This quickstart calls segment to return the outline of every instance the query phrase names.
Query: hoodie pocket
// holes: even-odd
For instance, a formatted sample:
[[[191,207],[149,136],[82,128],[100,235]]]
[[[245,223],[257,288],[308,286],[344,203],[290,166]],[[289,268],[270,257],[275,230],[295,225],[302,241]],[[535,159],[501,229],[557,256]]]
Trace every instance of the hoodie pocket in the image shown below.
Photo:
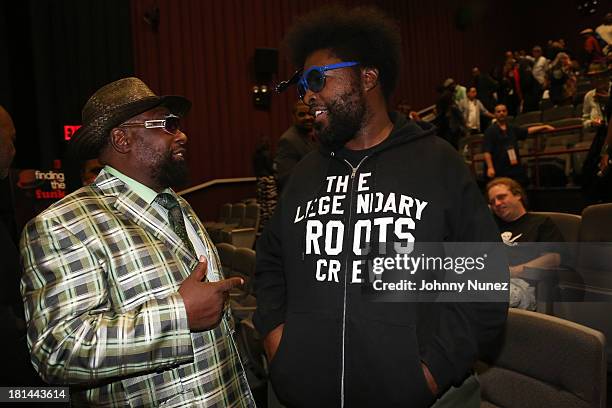
[[[435,399],[427,384],[421,363],[415,325],[394,324],[388,321],[374,320],[362,318],[351,322],[354,329],[349,332],[347,338],[347,382],[346,386],[347,400],[347,406],[424,407],[430,405]]]
[[[280,401],[287,406],[296,407],[316,407],[338,406],[340,394],[340,374],[339,365],[340,359],[339,324],[336,318],[329,315],[310,313],[288,313],[278,350],[270,365],[270,377],[276,393]]]

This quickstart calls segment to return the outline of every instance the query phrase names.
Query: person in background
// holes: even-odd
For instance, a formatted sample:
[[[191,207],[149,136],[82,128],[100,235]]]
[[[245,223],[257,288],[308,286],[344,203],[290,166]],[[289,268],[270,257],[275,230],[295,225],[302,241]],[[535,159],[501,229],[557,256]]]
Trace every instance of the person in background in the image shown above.
[[[567,53],[567,51],[564,47],[564,43],[560,40],[549,40],[548,43],[545,55],[548,60],[553,62],[556,58],[558,54],[562,52]]]
[[[314,117],[308,106],[299,100],[294,106],[293,111],[293,125],[283,133],[278,142],[274,163],[275,174],[279,193],[281,193],[295,165],[318,146],[313,133],[313,126]]]
[[[519,82],[516,76],[518,70],[516,67],[517,63],[510,52],[510,56],[506,55],[506,59],[502,69],[502,75],[499,82],[498,99],[499,103],[507,107],[508,114],[515,117],[519,111],[520,103],[519,91],[518,86]]]
[[[598,36],[603,40],[609,45],[612,45],[612,13],[607,13],[604,18],[601,25],[597,26],[595,30]]]
[[[496,105],[497,97],[497,90],[499,85],[488,73],[482,73],[478,67],[474,67],[472,70],[472,86],[476,88],[478,97],[479,99],[488,111],[492,111]]]
[[[547,72],[549,68],[549,61],[543,54],[542,48],[538,44],[532,48],[532,56],[534,64],[533,63],[532,74],[535,79],[540,85],[541,89],[547,89]]]
[[[594,88],[585,94],[582,117],[584,126],[594,128],[596,132],[592,140],[589,151],[583,163],[581,171],[581,183],[585,194],[588,200],[593,203],[612,202],[612,174],[611,170],[612,146],[612,126],[608,126],[612,109],[612,102],[610,98],[610,71],[606,65],[592,64],[589,68],[589,72]]]
[[[610,83],[610,71],[605,65],[599,64],[591,64],[586,75],[589,79],[593,88],[585,94],[583,102],[582,123],[585,128],[589,128],[603,126],[607,126],[606,113],[606,109],[609,101]]]
[[[558,228],[549,217],[531,213],[527,211],[527,195],[519,183],[510,178],[500,177],[492,180],[487,184],[486,189],[490,207],[494,214],[503,242],[508,248],[512,289],[510,303],[512,307],[535,310],[535,290],[527,282],[520,278],[526,268],[545,269],[557,268],[561,263],[561,249],[559,245],[554,243],[564,242],[563,236]]]
[[[576,81],[577,81],[572,62],[568,54],[564,52],[560,52],[556,54],[555,59],[551,62],[548,75],[549,85],[549,93],[551,102],[555,105],[559,106],[571,104],[576,93]]]
[[[583,39],[583,56],[582,60],[583,68],[586,69],[593,63],[604,64],[606,59],[603,49],[599,41],[594,32],[590,27],[581,31],[580,34]]]
[[[52,385],[76,385],[70,396],[73,405],[115,407],[138,406],[197,406],[254,407],[254,403],[238,353],[225,306],[230,290],[243,282],[240,278],[224,279],[216,250],[194,211],[171,187],[183,184],[187,176],[187,136],[181,131],[180,120],[192,105],[187,99],[177,96],[156,96],[139,78],[119,79],[102,87],[91,96],[83,108],[81,126],[69,143],[75,158],[97,157],[105,166],[93,183],[83,187],[53,204],[25,226],[20,245],[24,272],[21,281],[32,362],[43,379]]]
[[[11,117],[5,109],[0,104],[0,179],[5,179],[8,175],[10,167],[16,152],[14,142],[15,144],[16,131]]]
[[[452,78],[447,78],[444,82],[442,86],[444,89],[449,91],[453,96],[454,103],[458,105],[467,98],[467,92],[466,87],[459,84]]]
[[[458,150],[459,142],[463,137],[467,135],[467,131],[463,115],[461,111],[457,105],[453,96],[453,88],[444,88],[436,104],[436,116],[432,122],[437,127],[437,135],[447,141],[456,149]]]
[[[2,250],[2,260],[0,264],[0,276],[2,280],[2,290],[0,294],[0,328],[2,332],[0,339],[0,348],[6,352],[4,361],[5,369],[0,371],[0,386],[33,386],[44,385],[34,370],[30,361],[25,337],[26,329],[24,318],[23,305],[19,290],[20,269],[18,248],[14,239],[14,215],[7,207],[8,214],[0,214],[0,246]],[[5,183],[15,154],[16,130],[10,114],[0,105],[0,182]],[[0,198],[3,202],[3,206],[12,207],[10,194]]]
[[[256,179],[256,198],[259,205],[260,220],[258,232],[262,231],[272,215],[277,204],[278,196],[277,184],[274,176],[273,163],[271,155],[270,142],[268,137],[262,137],[255,150],[253,157],[253,168]]]
[[[507,123],[507,118],[508,112],[505,105],[501,104],[495,107],[495,116],[496,120],[485,132],[483,146],[487,177],[490,179],[497,177],[508,177],[517,181],[522,185],[528,185],[527,175],[521,161],[519,151],[518,141],[526,139],[529,134],[549,130],[554,130],[554,127],[547,125],[537,125],[524,129]]]
[[[481,117],[484,116],[493,120],[495,116],[487,110],[479,99],[477,99],[477,91],[475,87],[471,87],[468,91],[467,98],[460,106],[467,129],[472,134],[481,133]]]
[[[102,164],[97,157],[93,159],[89,159],[83,162],[81,168],[80,174],[81,180],[83,186],[87,185],[92,184],[104,166]]]

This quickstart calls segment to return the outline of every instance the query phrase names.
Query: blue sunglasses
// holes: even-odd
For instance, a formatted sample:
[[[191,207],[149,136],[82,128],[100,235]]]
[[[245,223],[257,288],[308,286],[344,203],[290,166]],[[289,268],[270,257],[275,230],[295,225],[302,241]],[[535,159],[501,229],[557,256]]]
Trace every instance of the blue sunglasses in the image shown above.
[[[326,77],[325,72],[331,70],[354,66],[360,63],[352,61],[354,62],[343,62],[322,66],[313,66],[306,70],[297,83],[297,89],[299,98],[303,100],[307,90],[317,93],[324,89]]]
[[[359,62],[343,62],[322,66],[316,66],[310,67],[302,76],[303,69],[301,68],[295,71],[291,78],[277,84],[274,89],[278,93],[285,91],[290,86],[297,83],[298,97],[303,100],[306,92],[309,89],[314,92],[319,92],[325,87],[325,71],[337,69],[354,66],[359,64]]]

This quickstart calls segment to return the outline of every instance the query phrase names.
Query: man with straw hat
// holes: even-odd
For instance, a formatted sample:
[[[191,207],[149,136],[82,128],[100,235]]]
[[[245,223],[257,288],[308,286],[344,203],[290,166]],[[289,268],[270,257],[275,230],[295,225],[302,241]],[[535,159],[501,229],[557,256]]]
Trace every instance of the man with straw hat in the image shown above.
[[[217,253],[200,221],[187,202],[178,196],[170,187],[181,183],[186,175],[186,136],[180,129],[180,118],[189,110],[191,102],[180,96],[157,96],[138,78],[124,78],[102,87],[85,104],[82,114],[83,124],[71,142],[74,151],[81,160],[97,156],[105,166],[93,183],[80,189],[51,206],[28,224],[24,230],[21,243],[24,272],[21,283],[28,326],[28,342],[34,366],[45,381],[52,384],[75,384],[70,400],[74,406],[133,407],[165,406],[248,407],[255,405],[230,330],[225,302],[230,289],[242,283],[240,278],[223,279]]]

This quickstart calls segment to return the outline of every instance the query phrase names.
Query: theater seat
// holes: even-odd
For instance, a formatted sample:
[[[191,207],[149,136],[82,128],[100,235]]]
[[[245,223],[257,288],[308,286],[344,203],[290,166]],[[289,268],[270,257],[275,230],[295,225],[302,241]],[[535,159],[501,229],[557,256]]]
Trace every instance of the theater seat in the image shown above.
[[[230,203],[226,203],[221,206],[219,219],[216,221],[208,221],[204,222],[204,227],[208,230],[213,229],[217,229],[228,222],[231,216],[231,212],[232,204]]]
[[[236,248],[234,255],[232,267],[233,272],[232,276],[241,277],[245,283],[241,288],[235,288],[235,291],[241,293],[237,296],[232,296],[230,303],[234,316],[238,319],[250,319],[256,308],[256,300],[253,289],[253,281],[255,270],[256,255],[255,251],[249,248]]]
[[[546,216],[550,218],[560,231],[563,237],[566,242],[577,242],[579,237],[579,233],[581,222],[581,216],[573,214],[553,212],[530,212],[533,214]]]
[[[481,383],[482,407],[527,408],[553,407],[558,408],[606,408],[606,369],[605,338],[602,333],[584,326],[551,316],[519,309],[510,309],[500,351],[491,363],[478,362],[476,369]]]
[[[547,123],[561,119],[570,118],[574,116],[574,105],[567,105],[565,106],[558,106],[542,111],[542,122]]]
[[[221,263],[224,277],[229,277],[233,275],[233,270],[232,266],[233,264],[233,260],[236,249],[233,245],[226,243],[220,243],[216,245],[217,250]]]
[[[607,338],[612,338],[612,265],[610,261],[612,257],[612,230],[610,226],[612,218],[612,204],[591,205],[583,211],[581,225],[579,233],[579,244],[576,265],[576,271],[582,280],[582,285],[560,285],[561,291],[561,299],[568,301],[556,302],[554,306],[553,314],[562,318],[579,323],[600,331],[605,334]],[[612,356],[612,344],[607,344],[608,356]]]
[[[537,302],[536,311],[548,314],[553,314],[554,306],[554,301],[559,299],[560,287],[571,286],[582,286],[582,280],[575,270],[576,249],[581,221],[581,217],[574,214],[551,212],[532,212],[532,214],[546,216],[550,218],[560,231],[565,242],[559,244],[559,253],[562,254],[562,266],[558,268],[548,269],[541,269],[529,268],[523,272],[522,278],[527,280],[536,287],[536,298]]]
[[[222,242],[221,239],[221,231],[226,228],[231,228],[239,226],[243,222],[246,212],[246,205],[243,203],[236,203],[231,206],[231,210],[230,215],[226,223],[221,223],[217,225],[211,227],[207,229],[210,236],[214,243]]]
[[[541,123],[542,112],[538,110],[539,111],[534,111],[530,112],[522,113],[516,116],[513,121],[512,124],[516,126],[521,126],[529,124],[534,124]]]
[[[246,206],[245,215],[240,225],[227,227],[223,229],[219,232],[219,241],[230,243],[236,247],[253,248],[255,241],[257,232],[259,228],[260,218],[260,206],[256,203],[251,203]]]

